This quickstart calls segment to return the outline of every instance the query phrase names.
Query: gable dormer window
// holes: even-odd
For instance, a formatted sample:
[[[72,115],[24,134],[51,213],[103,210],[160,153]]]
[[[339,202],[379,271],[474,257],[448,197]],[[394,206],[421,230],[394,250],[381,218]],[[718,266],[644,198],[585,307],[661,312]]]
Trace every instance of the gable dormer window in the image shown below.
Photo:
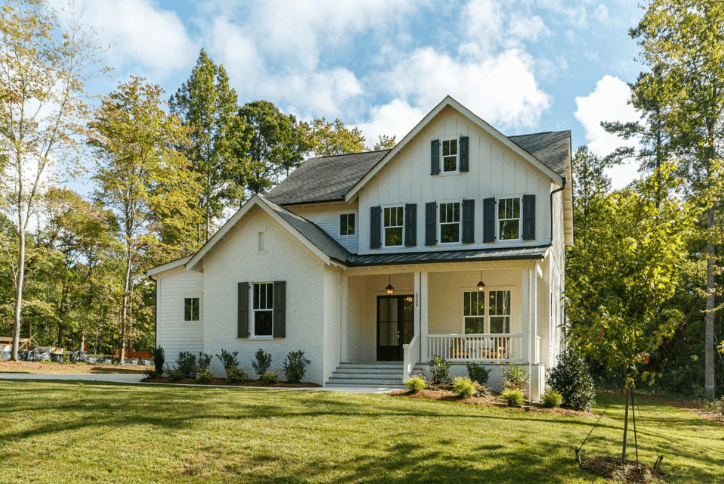
[[[394,206],[392,207],[385,207],[383,210],[383,235],[384,247],[401,247],[403,243],[404,211],[402,206]]]
[[[520,240],[521,207],[520,198],[514,198],[498,199],[498,221],[499,231],[498,236],[499,240]]]
[[[342,236],[349,236],[355,234],[355,213],[351,213],[347,214],[340,214],[340,229],[339,234]]]
[[[441,152],[443,173],[458,172],[458,139],[441,140]]]

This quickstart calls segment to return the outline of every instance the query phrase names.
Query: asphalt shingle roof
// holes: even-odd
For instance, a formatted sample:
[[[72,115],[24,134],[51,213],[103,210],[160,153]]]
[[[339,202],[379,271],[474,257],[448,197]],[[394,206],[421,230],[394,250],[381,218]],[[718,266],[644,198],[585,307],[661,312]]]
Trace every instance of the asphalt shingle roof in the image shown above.
[[[524,135],[510,136],[509,139],[535,157],[544,164],[563,177],[566,176],[566,164],[571,137],[571,131],[561,131],[557,132],[547,132]]]
[[[387,154],[389,150],[366,152],[350,154],[312,158],[305,161],[284,180],[265,196],[268,200],[281,205],[318,202],[338,201],[343,200],[346,193],[360,180]]]

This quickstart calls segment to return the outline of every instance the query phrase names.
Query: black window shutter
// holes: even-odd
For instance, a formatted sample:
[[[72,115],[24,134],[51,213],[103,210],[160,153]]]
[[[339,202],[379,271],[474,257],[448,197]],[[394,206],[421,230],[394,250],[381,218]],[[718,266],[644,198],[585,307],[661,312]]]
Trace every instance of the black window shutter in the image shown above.
[[[286,336],[285,332],[286,298],[286,281],[275,281],[274,284],[273,319],[273,335],[275,338],[282,337],[282,338]]]
[[[249,282],[238,282],[238,331],[237,338],[249,338]]]
[[[463,200],[463,230],[462,243],[474,243],[475,236],[474,223],[474,200]]]
[[[433,140],[431,143],[431,175],[436,175],[440,173],[440,140]]]
[[[371,207],[370,224],[370,249],[377,249],[381,247],[381,206],[375,206]]]
[[[460,165],[459,172],[469,172],[469,137],[465,136],[460,136]]]
[[[483,243],[490,243],[495,242],[495,220],[496,198],[488,198],[483,201]]]
[[[436,236],[437,220],[437,206],[436,202],[430,202],[426,204],[426,214],[425,237],[425,245],[432,246],[436,245],[437,240]]]
[[[405,246],[409,247],[413,247],[417,245],[416,239],[417,233],[417,217],[416,212],[417,204],[405,204]]]
[[[523,240],[535,240],[535,213],[536,209],[535,205],[535,195],[523,195]]]

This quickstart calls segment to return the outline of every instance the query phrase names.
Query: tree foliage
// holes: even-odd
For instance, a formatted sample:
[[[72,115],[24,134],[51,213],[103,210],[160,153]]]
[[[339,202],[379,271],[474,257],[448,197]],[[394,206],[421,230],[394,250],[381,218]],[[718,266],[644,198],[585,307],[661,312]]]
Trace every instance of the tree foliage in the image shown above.
[[[334,122],[329,122],[324,118],[314,120],[310,123],[302,123],[300,127],[307,141],[308,149],[316,156],[327,156],[354,153],[357,153],[365,150],[365,139],[360,130],[356,127],[349,130],[340,119],[335,119]]]

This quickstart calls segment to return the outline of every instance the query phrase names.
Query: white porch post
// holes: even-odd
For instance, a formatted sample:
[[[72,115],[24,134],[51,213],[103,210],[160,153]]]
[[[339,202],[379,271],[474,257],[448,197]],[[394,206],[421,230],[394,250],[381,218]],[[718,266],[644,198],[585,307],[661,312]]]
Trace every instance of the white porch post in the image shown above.
[[[427,338],[428,334],[428,272],[415,273],[419,275],[419,293],[420,309],[419,313],[420,327],[420,360],[425,363],[429,360],[428,349],[428,342]]]
[[[341,299],[340,310],[340,362],[348,362],[348,326],[349,322],[348,313],[349,284],[348,277],[345,273],[342,277]]]
[[[414,272],[414,335],[420,337],[420,324],[421,320],[420,309],[420,282],[421,277],[420,272]]]
[[[520,352],[520,358],[526,363],[530,360],[527,358],[529,345],[529,333],[530,309],[530,292],[529,288],[530,284],[530,270],[522,270],[522,310],[522,315],[521,328],[522,338]]]

